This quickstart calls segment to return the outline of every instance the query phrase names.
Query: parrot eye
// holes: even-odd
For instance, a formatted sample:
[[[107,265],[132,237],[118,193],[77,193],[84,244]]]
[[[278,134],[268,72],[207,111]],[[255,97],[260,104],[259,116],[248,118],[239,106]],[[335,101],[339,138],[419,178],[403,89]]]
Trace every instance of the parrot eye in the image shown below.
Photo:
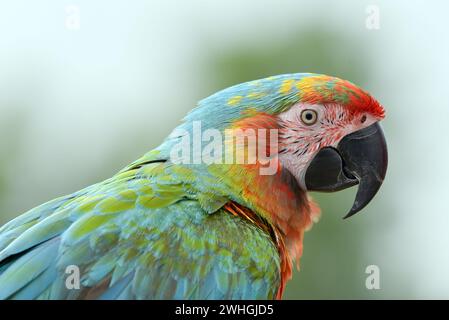
[[[366,115],[363,115],[361,119],[361,123],[363,124],[367,119]]]
[[[301,121],[306,125],[312,125],[316,123],[318,118],[318,115],[316,111],[311,109],[306,109],[301,112]]]

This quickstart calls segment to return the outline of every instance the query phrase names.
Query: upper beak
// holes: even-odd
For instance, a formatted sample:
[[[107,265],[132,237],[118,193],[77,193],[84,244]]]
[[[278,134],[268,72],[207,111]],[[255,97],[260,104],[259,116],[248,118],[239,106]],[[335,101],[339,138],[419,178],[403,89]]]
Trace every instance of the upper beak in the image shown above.
[[[306,186],[309,191],[322,191],[327,192],[338,191],[359,184],[357,194],[352,207],[349,212],[344,218],[350,217],[365,207],[375,195],[379,189],[385,177],[387,168],[388,159],[386,142],[382,129],[378,123],[374,123],[368,127],[355,132],[348,135],[342,139],[336,148],[326,147],[319,151],[310,164],[306,172],[305,179]]]

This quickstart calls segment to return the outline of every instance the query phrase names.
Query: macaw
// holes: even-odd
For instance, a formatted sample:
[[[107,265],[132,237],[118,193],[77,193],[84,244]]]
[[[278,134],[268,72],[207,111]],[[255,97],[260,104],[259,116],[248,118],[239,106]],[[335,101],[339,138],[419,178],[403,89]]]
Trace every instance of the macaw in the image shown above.
[[[71,194],[49,201],[19,216],[0,228],[0,299],[281,299],[287,281],[291,278],[294,262],[298,265],[303,249],[303,236],[320,215],[320,209],[308,194],[309,191],[332,192],[359,185],[355,200],[347,216],[357,213],[371,201],[383,182],[387,167],[387,147],[379,121],[385,117],[384,108],[370,94],[348,81],[331,76],[308,73],[296,73],[269,77],[232,86],[201,100],[176,129],[161,144],[108,179]],[[216,133],[253,130],[260,145],[249,144],[249,138],[228,148],[239,136],[221,139],[224,149],[215,148],[210,160],[198,157],[209,153],[195,145],[194,137],[200,123],[202,134],[212,130]],[[243,153],[246,157],[243,162],[234,159]],[[257,153],[255,162],[245,161]],[[272,172],[262,172],[274,163]],[[228,156],[231,161],[219,161]],[[215,145],[221,145],[217,137]]]

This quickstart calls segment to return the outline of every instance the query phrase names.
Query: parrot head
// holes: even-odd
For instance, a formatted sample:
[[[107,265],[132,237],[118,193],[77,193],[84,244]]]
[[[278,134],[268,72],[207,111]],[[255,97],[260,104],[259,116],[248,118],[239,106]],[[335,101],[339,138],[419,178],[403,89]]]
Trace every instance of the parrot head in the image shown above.
[[[254,169],[258,165],[234,166],[221,166],[216,175],[220,180],[232,186],[250,207],[255,203],[261,203],[261,199],[282,205],[293,198],[301,198],[308,191],[335,192],[358,184],[358,191],[352,207],[346,217],[356,214],[369,203],[380,188],[386,174],[387,164],[387,148],[382,130],[378,122],[385,117],[384,108],[369,94],[351,82],[330,76],[310,73],[300,73],[275,76],[236,85],[218,92],[199,102],[198,106],[185,118],[184,128],[192,131],[190,125],[196,120],[202,121],[203,129],[218,128],[222,131],[230,128],[245,129],[275,129],[279,134],[275,143],[277,151],[269,153],[269,158],[277,160],[277,174],[273,177],[261,177]],[[274,210],[273,205],[264,204],[263,208],[270,207],[267,211]],[[209,171],[214,171],[214,166],[209,166]],[[283,192],[288,196],[278,195]]]
[[[333,78],[321,77],[317,85],[316,78],[311,78],[315,86],[314,90],[318,101],[300,101],[284,112],[279,115],[281,129],[279,157],[281,164],[293,174],[301,187],[308,191],[315,191],[332,192],[358,185],[358,191],[352,207],[346,217],[350,216],[358,212],[368,204],[380,187],[385,177],[387,166],[387,149],[384,136],[378,122],[384,118],[384,111],[380,104],[369,95],[349,82]],[[343,91],[348,97],[345,103],[338,102],[338,90]],[[307,83],[301,87],[307,89]]]

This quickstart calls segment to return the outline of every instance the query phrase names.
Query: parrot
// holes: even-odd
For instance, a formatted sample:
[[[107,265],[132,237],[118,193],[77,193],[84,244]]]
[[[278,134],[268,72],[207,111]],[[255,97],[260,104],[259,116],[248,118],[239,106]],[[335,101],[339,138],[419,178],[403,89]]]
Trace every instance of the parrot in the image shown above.
[[[112,300],[221,299],[281,299],[294,267],[298,267],[303,250],[304,233],[317,221],[321,213],[309,192],[336,192],[357,185],[354,203],[345,217],[349,217],[360,211],[374,198],[386,176],[388,157],[386,140],[379,122],[385,118],[385,109],[371,94],[349,81],[332,76],[314,73],[290,73],[241,83],[222,90],[199,101],[162,143],[119,171],[110,178],[31,209],[0,227],[0,299],[34,300],[97,299]]]

